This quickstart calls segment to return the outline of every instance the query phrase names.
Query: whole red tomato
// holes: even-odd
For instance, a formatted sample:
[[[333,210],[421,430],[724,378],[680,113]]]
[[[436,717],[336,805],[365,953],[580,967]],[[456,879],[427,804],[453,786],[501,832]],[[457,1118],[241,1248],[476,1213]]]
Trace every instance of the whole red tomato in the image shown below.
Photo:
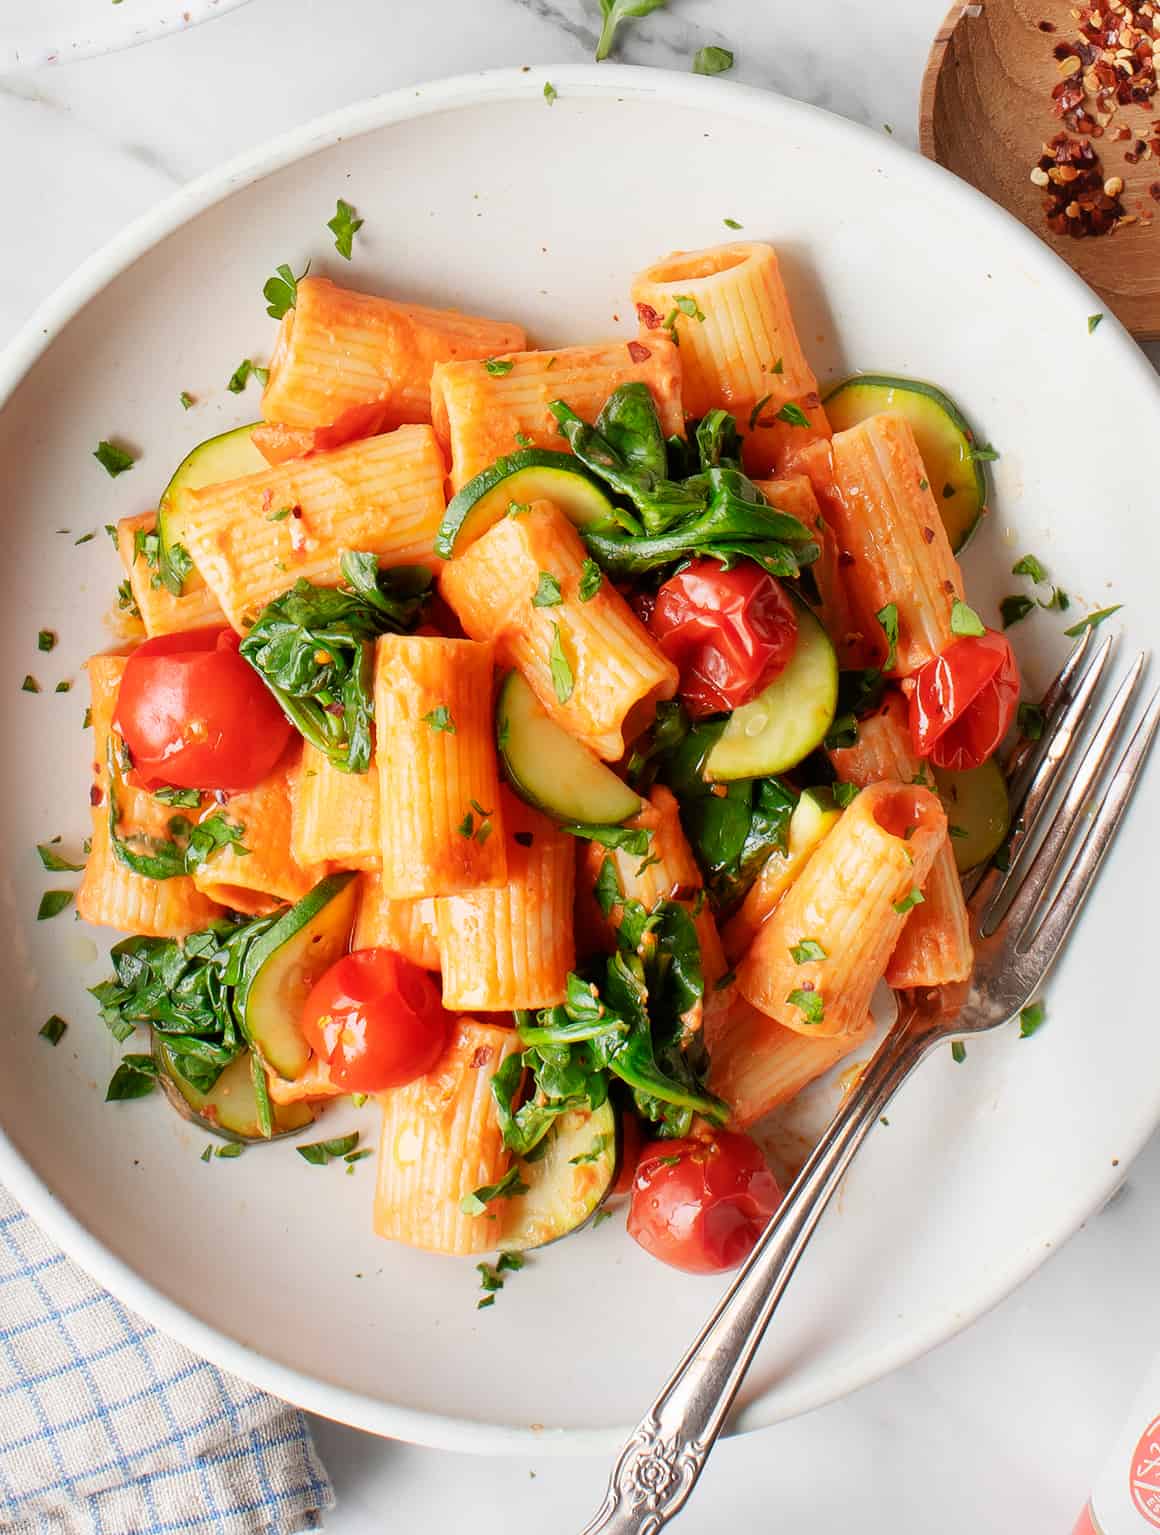
[[[238,653],[239,637],[228,629],[206,629],[155,637],[144,642],[129,657],[119,689],[114,721],[132,756],[135,780],[148,788],[160,784],[206,790],[240,791],[254,786],[267,776],[284,752],[293,729],[260,677]]]
[[[376,1092],[406,1084],[430,1070],[444,1050],[452,1019],[441,1004],[440,991],[431,975],[394,951],[383,948],[358,949],[337,960],[316,982],[305,1002],[301,1021],[304,1035],[315,1053],[329,1064],[331,1080],[341,1088],[355,1092]]]
[[[721,1130],[711,1137],[652,1141],[644,1147],[637,1162],[627,1226],[629,1233],[646,1251],[671,1266],[692,1273],[709,1273],[737,1267],[748,1256],[783,1196],[758,1147],[748,1135]]]
[[[690,714],[696,717],[732,710],[750,701],[786,667],[795,650],[798,625],[792,602],[778,581],[749,559],[725,570],[714,558],[693,561],[660,587],[647,625],[664,653],[681,670],[680,695]]]
[[[944,768],[960,772],[978,766],[995,752],[1009,729],[1016,714],[1020,690],[1019,670],[1010,644],[1004,635],[989,629],[983,635],[960,638],[926,664],[909,680],[909,724],[916,754]]]

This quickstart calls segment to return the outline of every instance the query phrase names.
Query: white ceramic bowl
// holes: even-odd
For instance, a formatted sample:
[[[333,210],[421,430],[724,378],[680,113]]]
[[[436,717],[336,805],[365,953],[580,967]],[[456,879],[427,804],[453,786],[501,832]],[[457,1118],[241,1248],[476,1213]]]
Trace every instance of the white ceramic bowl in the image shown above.
[[[247,0],[121,0],[121,4],[104,0],[34,0],[30,6],[11,0],[0,9],[0,72],[70,62],[151,41],[224,14],[244,4]]]
[[[77,535],[150,505],[190,444],[256,413],[257,399],[223,392],[238,359],[269,354],[261,283],[281,260],[418,300],[519,317],[545,345],[632,331],[629,275],[660,252],[726,239],[725,217],[779,246],[804,341],[822,378],[859,366],[939,379],[998,448],[996,510],[965,559],[972,600],[993,618],[1014,557],[1034,550],[1082,610],[1118,599],[1132,644],[1155,637],[1157,381],[1114,319],[1088,334],[1095,297],[1030,234],[959,181],[880,136],[805,106],[719,81],[602,66],[549,71],[560,97],[546,105],[542,71],[489,74],[396,93],[311,126],[185,189],[88,263],[37,316],[0,363],[0,469],[6,521],[0,684],[7,748],[0,763],[0,943],[9,1002],[0,1038],[0,1177],[73,1256],[130,1305],[216,1362],[316,1411],[374,1430],[447,1447],[494,1450],[605,1448],[638,1413],[718,1296],[721,1281],[686,1278],[647,1259],[615,1219],[538,1254],[483,1313],[472,1266],[377,1242],[370,1232],[371,1167],[313,1169],[286,1143],[203,1165],[204,1138],[157,1099],[105,1107],[102,1090],[119,1053],[83,992],[107,967],[69,915],[37,925],[39,891],[71,881],[41,873],[32,844],[61,832],[74,848],[88,827],[84,687],[58,697],[51,687],[110,639],[100,619],[120,572],[104,535],[77,547]],[[1160,1116],[1160,1031],[1155,1027],[1152,853],[1159,830],[1153,769],[1048,995],[1049,1024],[1029,1042],[1008,1031],[927,1063],[863,1153],[811,1246],[746,1386],[737,1426],[752,1429],[848,1392],[946,1338],[1012,1289],[1104,1199]],[[1067,646],[1057,617],[1039,613],[1015,631],[1032,687],[1043,684]],[[324,224],[341,194],[366,218],[350,267],[335,257]],[[110,481],[90,457],[98,440],[115,433],[142,450],[133,472]],[[359,1123],[374,1144],[374,1115],[343,1106],[326,1119],[335,1132]],[[55,1051],[36,1034],[54,1010],[71,1024]],[[50,657],[34,648],[41,625],[61,632]],[[26,671],[46,687],[37,697],[19,691]],[[183,388],[204,402],[186,414],[177,401]]]

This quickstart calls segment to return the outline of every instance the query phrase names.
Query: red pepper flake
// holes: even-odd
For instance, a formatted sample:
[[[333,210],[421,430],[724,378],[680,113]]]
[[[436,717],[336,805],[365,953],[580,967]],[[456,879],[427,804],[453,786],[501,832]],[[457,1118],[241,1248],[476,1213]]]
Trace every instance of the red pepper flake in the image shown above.
[[[1156,181],[1151,184],[1149,188],[1149,194],[1155,201],[1160,202],[1160,181]]]
[[[97,807],[103,802],[103,791],[99,785],[93,784],[90,790],[90,806]]]
[[[643,363],[651,357],[651,351],[646,347],[637,341],[633,340],[627,343],[627,348],[632,361],[639,364]]]
[[[839,566],[844,567],[852,566],[856,563],[855,558],[849,551],[841,550],[838,559]]]
[[[923,531],[923,537],[928,544],[933,543],[935,536],[935,532],[933,528],[928,526],[924,526]]]
[[[491,1046],[480,1046],[475,1049],[469,1062],[469,1069],[479,1070],[490,1062],[493,1052]]]
[[[1039,30],[1045,33],[1054,33],[1056,29],[1055,25],[1052,21],[1042,20],[1038,24]]]
[[[645,303],[637,303],[635,307],[640,321],[646,328],[653,329],[661,328],[662,318],[658,311],[650,305]]]

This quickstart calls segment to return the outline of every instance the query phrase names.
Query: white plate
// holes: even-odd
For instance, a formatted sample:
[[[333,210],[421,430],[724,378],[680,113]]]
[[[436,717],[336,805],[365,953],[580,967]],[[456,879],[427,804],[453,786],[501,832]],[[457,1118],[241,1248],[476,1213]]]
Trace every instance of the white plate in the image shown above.
[[[1014,557],[1034,550],[1083,610],[1118,598],[1132,644],[1155,639],[1157,380],[1112,318],[1088,334],[1096,299],[1034,237],[959,181],[874,134],[816,110],[724,82],[601,66],[550,71],[560,99],[545,104],[542,71],[489,74],[396,93],[303,130],[185,190],[95,258],[50,302],[0,363],[0,470],[6,522],[0,685],[7,748],[0,763],[1,928],[8,1007],[0,1047],[0,1178],[87,1268],[132,1306],[215,1361],[311,1409],[367,1428],[446,1447],[497,1450],[606,1448],[649,1398],[721,1289],[655,1265],[625,1236],[621,1217],[536,1255],[487,1312],[477,1312],[474,1267],[378,1242],[370,1233],[371,1167],[313,1169],[285,1144],[202,1165],[204,1138],[157,1100],[105,1107],[101,1093],[119,1053],[81,989],[107,972],[70,916],[34,923],[40,890],[73,882],[41,873],[32,844],[60,832],[74,849],[87,828],[84,689],[58,697],[50,689],[109,639],[100,619],[119,574],[105,535],[76,548],[76,535],[150,506],[188,445],[254,414],[258,400],[223,391],[239,358],[267,356],[273,333],[260,296],[263,280],[281,260],[414,299],[520,318],[545,345],[631,331],[629,275],[659,253],[727,238],[726,217],[779,244],[802,336],[823,378],[858,365],[941,380],[999,449],[997,509],[966,558],[971,598],[993,618]],[[1103,876],[1099,895],[1048,990],[1049,1024],[1028,1043],[1008,1031],[927,1063],[861,1156],[810,1249],[746,1387],[738,1426],[752,1429],[850,1391],[944,1339],[1018,1284],[1103,1200],[1160,1116],[1160,1039],[1151,980],[1155,947],[1151,855],[1158,832],[1154,770]],[[1057,616],[1038,614],[1015,631],[1033,687],[1044,682],[1066,647]],[[366,218],[350,267],[336,257],[324,225],[341,194]],[[97,440],[117,433],[143,451],[132,473],[110,481],[90,457]],[[343,1107],[327,1118],[328,1130],[359,1123],[374,1144],[374,1115]],[[54,1010],[72,1025],[56,1051],[36,1036]],[[60,630],[58,650],[37,654],[39,627]],[[19,691],[26,671],[46,687],[38,697]],[[183,388],[205,403],[185,414],[177,401]]]
[[[165,36],[214,18],[245,4],[247,0],[118,0],[35,0],[30,4],[7,0],[0,9],[0,72],[67,62],[122,49]]]

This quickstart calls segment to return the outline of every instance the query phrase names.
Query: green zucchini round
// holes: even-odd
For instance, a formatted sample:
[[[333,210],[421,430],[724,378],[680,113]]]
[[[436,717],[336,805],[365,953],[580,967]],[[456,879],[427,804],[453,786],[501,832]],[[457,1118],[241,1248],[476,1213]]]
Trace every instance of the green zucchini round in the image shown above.
[[[614,524],[617,512],[603,489],[572,454],[548,450],[526,449],[501,458],[467,482],[449,503],[435,540],[435,553],[447,560],[465,549],[505,515],[512,504],[525,505],[542,498],[553,502],[578,528],[597,523]]]

